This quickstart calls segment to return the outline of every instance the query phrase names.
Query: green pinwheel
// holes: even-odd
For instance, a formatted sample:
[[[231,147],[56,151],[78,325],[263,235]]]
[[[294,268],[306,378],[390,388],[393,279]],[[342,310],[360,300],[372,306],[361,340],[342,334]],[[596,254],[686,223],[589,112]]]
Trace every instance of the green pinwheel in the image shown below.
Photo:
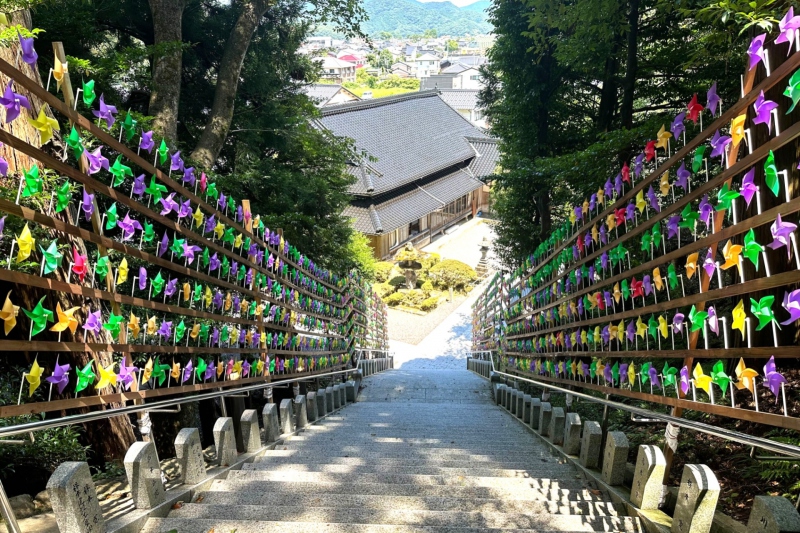
[[[95,272],[98,277],[102,279],[106,277],[108,273],[109,269],[110,262],[107,256],[103,256],[98,259],[95,266]]]
[[[678,285],[678,280],[674,263],[670,263],[668,266],[668,270],[667,277],[670,289],[675,290]]]
[[[678,224],[679,227],[688,229],[690,231],[694,230],[696,221],[699,219],[699,213],[694,211],[691,202],[684,207],[681,213],[681,219]]]
[[[30,169],[24,172],[24,187],[21,195],[23,198],[32,196],[33,195],[42,192],[43,188],[43,183],[39,173],[38,165],[33,164]]]
[[[760,254],[764,252],[765,248],[756,241],[754,230],[750,229],[744,238],[743,255],[748,258],[754,265],[757,272],[759,268],[759,260]]]
[[[197,282],[194,286],[193,291],[193,295],[192,297],[194,302],[200,301],[202,298],[202,287],[203,286],[198,283]]]
[[[248,315],[252,317],[253,315],[254,317],[257,308],[257,304],[255,300],[253,300],[250,305],[248,312]]]
[[[597,375],[597,360],[593,359],[591,363],[589,368],[590,372],[590,376],[593,380]]]
[[[202,380],[205,373],[208,367],[206,361],[201,357],[199,357],[197,363],[195,370],[197,380]]]
[[[62,254],[58,252],[57,241],[53,240],[46,250],[40,246],[39,247],[43,257],[44,269],[44,274],[48,274],[53,272],[61,266]]]
[[[590,327],[587,332],[587,338],[588,344],[592,345],[595,342],[594,333],[593,331]]]
[[[204,246],[204,248],[201,258],[203,268],[207,268],[209,266],[210,260],[210,253],[208,248]]]
[[[755,331],[759,331],[768,325],[773,322],[777,325],[778,323],[772,310],[772,306],[775,299],[774,295],[763,296],[758,302],[752,298],[750,299],[751,305],[751,313],[760,321]]]
[[[206,193],[207,198],[212,198],[216,201],[219,197],[219,192],[217,189],[216,183],[209,183]]]
[[[71,201],[72,197],[72,193],[70,183],[71,182],[67,181],[56,189],[56,207],[55,212],[57,213],[63,211],[68,206]]]
[[[709,314],[705,311],[698,311],[693,304],[689,314],[689,319],[692,323],[690,331],[694,332],[702,329],[705,322]]]
[[[122,123],[122,128],[126,135],[126,141],[130,142],[135,134],[135,128],[137,124],[137,121],[133,119],[129,111],[128,111],[124,120]]]
[[[780,189],[780,183],[778,177],[778,171],[775,162],[774,154],[772,150],[770,150],[769,154],[764,163],[765,180],[766,184],[776,197],[779,195]]]
[[[269,372],[272,374],[274,374],[275,370],[276,361],[274,358],[270,360],[269,367]]]
[[[208,324],[202,324],[200,329],[199,336],[200,340],[205,343],[207,342],[209,337],[210,327]]]
[[[658,322],[652,314],[648,321],[648,332],[651,337],[655,340],[657,340],[658,334]]]
[[[166,163],[168,156],[168,146],[163,138],[157,150],[158,155],[160,164],[163,165]]]
[[[229,341],[230,337],[230,330],[228,326],[227,325],[222,327],[220,334],[220,338],[222,343],[225,343]]]
[[[151,377],[158,379],[158,385],[162,386],[167,377],[167,373],[172,367],[168,364],[160,364],[159,360],[157,357],[154,362],[153,369],[151,375]]]
[[[233,197],[229,195],[227,203],[228,211],[230,213],[232,213],[236,211],[236,203]]]
[[[704,146],[699,146],[695,152],[692,163],[692,169],[693,173],[697,173],[701,169],[703,165],[704,154],[707,147],[703,145]]]
[[[233,228],[227,228],[224,232],[222,239],[222,242],[225,243],[233,244],[235,240],[234,232]]]
[[[124,324],[124,317],[115,315],[112,310],[108,322],[103,322],[103,328],[109,331],[115,341],[119,338],[121,325]]]
[[[722,392],[722,396],[725,397],[731,381],[731,377],[726,374],[723,361],[719,360],[714,365],[710,374],[712,382],[719,386]]]
[[[791,113],[794,109],[800,99],[800,69],[792,75],[784,92],[783,95],[788,97],[792,100],[792,104],[786,113],[787,115]]]
[[[641,240],[641,251],[649,252],[651,247],[651,236],[650,232],[646,230],[642,235]]]
[[[245,277],[246,273],[246,269],[244,265],[240,265],[239,269],[237,273],[237,281],[241,281]]]
[[[640,368],[639,372],[640,378],[642,385],[646,384],[649,378],[649,372],[652,365],[651,361],[643,364]]]
[[[655,246],[660,246],[663,238],[661,230],[661,224],[659,220],[652,229],[652,241]]]
[[[620,375],[620,370],[619,361],[616,361],[614,365],[613,365],[611,369],[612,379],[612,385],[615,384],[619,383]]]
[[[155,237],[154,227],[152,223],[144,222],[144,228],[142,236],[144,242],[149,243],[153,241]]]
[[[183,339],[187,329],[184,320],[180,320],[182,321],[176,326],[175,333],[175,344],[179,343]]]
[[[132,177],[133,173],[130,167],[127,166],[122,163],[122,155],[119,155],[116,159],[114,163],[110,168],[109,171],[113,176],[112,187],[117,187],[123,183],[126,176]]]
[[[84,147],[82,143],[82,139],[79,134],[75,127],[73,126],[69,135],[66,139],[66,143],[73,151],[75,159],[80,160],[84,152]]]
[[[183,247],[186,241],[185,239],[178,239],[176,234],[173,238],[172,244],[169,249],[171,251],[178,257],[182,257],[184,252],[184,248]]]
[[[165,285],[165,281],[161,274],[160,270],[156,277],[151,280],[152,296],[156,296],[161,293]]]
[[[623,279],[621,283],[621,290],[624,299],[628,299],[630,295],[630,291],[629,286],[627,279]]]
[[[670,367],[667,361],[664,366],[662,371],[663,379],[664,386],[672,385],[677,387],[676,375],[679,370],[675,367]]]
[[[46,297],[42,297],[33,310],[29,311],[23,308],[23,311],[28,318],[32,321],[32,325],[31,336],[34,336],[43,331],[46,327],[47,321],[54,322],[54,315],[53,311],[47,309],[43,306],[43,302]]]
[[[76,367],[77,380],[76,385],[75,392],[76,394],[88,388],[88,386],[92,384],[96,378],[96,377],[93,371],[93,363],[91,360],[84,368],[80,369]]]
[[[113,203],[107,210],[105,213],[106,219],[105,229],[110,230],[116,227],[118,219],[117,208],[116,203]]]
[[[82,96],[84,104],[88,107],[90,107],[96,98],[96,95],[94,90],[95,84],[95,80],[91,80],[82,83]]]
[[[740,197],[741,195],[738,191],[734,191],[730,189],[728,183],[724,183],[717,196],[718,202],[715,208],[716,211],[726,210],[730,210],[732,206],[731,205],[733,200]]]
[[[228,274],[230,270],[230,262],[227,256],[226,255],[223,259],[221,269],[222,267],[222,276],[227,277]]]
[[[155,175],[152,175],[150,183],[145,190],[146,193],[151,196],[154,203],[159,202],[163,198],[162,194],[167,192],[167,187],[163,185],[157,183]]]

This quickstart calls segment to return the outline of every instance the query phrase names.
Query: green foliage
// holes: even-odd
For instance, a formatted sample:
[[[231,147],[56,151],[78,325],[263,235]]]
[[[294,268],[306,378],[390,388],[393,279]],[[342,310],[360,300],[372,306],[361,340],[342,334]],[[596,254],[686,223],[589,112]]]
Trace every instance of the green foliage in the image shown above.
[[[427,294],[428,294],[434,290],[433,284],[429,281],[425,281],[421,286],[421,289]]]
[[[345,270],[340,270],[343,272],[348,270],[346,262],[352,261],[354,270],[358,272],[367,281],[371,281],[376,279],[376,266],[377,262],[374,256],[373,250],[369,244],[369,240],[364,234],[354,231],[351,232],[344,251],[342,259]]]
[[[438,306],[438,302],[439,298],[437,297],[429,297],[422,301],[420,305],[420,309],[424,311],[430,311],[434,309]]]
[[[413,289],[405,293],[404,304],[413,307],[419,307],[421,303],[425,300],[425,295],[423,291],[419,289]]]
[[[372,285],[372,287],[374,292],[382,299],[396,291],[396,287],[387,283],[376,283]]]
[[[377,54],[367,54],[367,60],[372,67],[386,71],[390,70],[392,65],[395,62],[392,53],[387,49],[383,49]]]
[[[392,270],[394,267],[394,263],[381,261],[374,264],[375,272],[375,279],[379,282],[385,282],[388,280]]]
[[[401,276],[396,276],[390,279],[387,283],[392,286],[395,287],[404,287],[406,283],[406,279],[404,276],[400,275]]]
[[[429,38],[439,35],[455,35],[453,36],[488,34],[491,30],[491,25],[487,22],[485,13],[482,11],[459,8],[449,2],[439,2],[421,3],[414,0],[363,0],[364,8],[369,15],[369,19],[363,26],[365,32],[371,35],[377,35],[385,32],[406,37],[414,35]]]
[[[402,303],[405,299],[405,294],[400,292],[395,292],[390,295],[386,298],[384,298],[384,302],[388,305],[393,307],[398,305]]]
[[[452,39],[451,39],[446,42],[445,49],[449,52],[456,52],[459,48],[458,42]]]
[[[477,273],[471,267],[460,261],[452,259],[445,259],[432,267],[429,272],[430,279],[442,287],[450,290],[463,287],[477,278]]]

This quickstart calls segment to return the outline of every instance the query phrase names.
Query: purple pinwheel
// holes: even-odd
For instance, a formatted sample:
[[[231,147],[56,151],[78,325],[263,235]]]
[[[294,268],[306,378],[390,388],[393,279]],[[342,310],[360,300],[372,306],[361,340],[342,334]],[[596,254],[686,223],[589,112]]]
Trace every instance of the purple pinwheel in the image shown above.
[[[683,325],[685,318],[685,314],[678,312],[674,315],[672,327],[674,335],[680,333],[682,336],[683,329]]]
[[[686,112],[680,112],[674,119],[671,125],[670,131],[671,131],[675,139],[678,139],[685,130],[684,122],[685,120]]]
[[[104,95],[101,94],[99,101],[100,110],[93,110],[92,113],[98,118],[106,121],[107,127],[110,130],[115,121],[115,115],[117,111],[116,107],[112,105],[107,105],[104,101]]]
[[[755,168],[753,167],[744,175],[740,191],[741,195],[743,196],[748,207],[757,191],[757,187],[754,183]]]
[[[208,364],[205,371],[203,375],[203,381],[213,378],[214,375],[216,371],[216,368],[212,360],[211,364]]]
[[[259,265],[263,262],[264,258],[264,250],[259,248],[256,254],[256,261]]]
[[[161,336],[167,338],[171,337],[172,327],[172,321],[163,321],[160,326],[156,333]]]
[[[131,385],[135,382],[135,373],[138,369],[134,366],[127,367],[123,358],[119,364],[119,372],[117,375],[117,382],[126,390],[130,390]]]
[[[99,172],[101,168],[109,170],[109,160],[101,154],[102,147],[98,147],[97,149],[90,153],[87,149],[84,149],[84,155],[87,158],[89,166],[87,171],[89,175]]]
[[[584,314],[584,308],[583,299],[578,299],[578,303],[577,308],[579,316],[583,316]]]
[[[214,230],[216,226],[215,215],[213,214],[207,218],[206,221],[204,229],[204,233],[208,233]]]
[[[186,200],[185,202],[181,203],[179,208],[177,212],[178,220],[189,216],[192,212],[191,204],[190,200]]]
[[[707,194],[702,197],[699,205],[699,209],[700,219],[706,226],[710,226],[711,216],[714,210],[713,207],[708,200],[708,196]]]
[[[785,377],[777,371],[775,363],[774,356],[772,356],[764,367],[764,386],[768,387],[777,398],[778,395],[781,388],[781,384],[787,382]]]
[[[589,209],[590,211],[594,211],[596,209],[597,205],[597,195],[598,194],[594,193],[590,196]]]
[[[670,239],[678,235],[678,225],[681,219],[680,215],[674,215],[668,218],[667,225],[667,238]]]
[[[248,256],[254,256],[256,255],[258,250],[258,246],[256,243],[252,243],[249,248],[248,251]]]
[[[607,324],[603,329],[601,333],[601,337],[603,344],[608,344],[610,340],[610,334],[609,327]]]
[[[584,245],[585,247],[589,247],[591,245],[592,241],[592,237],[590,233],[588,231],[584,236]]]
[[[650,366],[648,370],[648,376],[653,386],[658,388],[662,388],[659,378],[658,371],[654,366]]]
[[[252,282],[253,278],[253,269],[251,268],[252,269],[248,269],[247,274],[246,272],[245,284],[249,286]]]
[[[7,215],[0,218],[0,237],[2,237],[4,229],[5,222]]]
[[[608,365],[605,365],[603,373],[605,381],[608,383],[613,383],[613,378],[612,369],[611,365],[607,364]]]
[[[613,192],[613,187],[610,177],[606,182],[604,186],[604,194],[607,198],[611,199]]]
[[[625,209],[626,211],[625,215],[626,221],[631,221],[635,220],[636,212],[636,208],[635,204],[631,201],[626,207]]]
[[[222,307],[223,303],[223,295],[221,291],[217,290],[212,299],[212,303],[214,308],[218,309]]]
[[[23,37],[18,33],[19,42],[21,49],[21,56],[24,62],[32,66],[34,66],[38,58],[38,54],[36,52],[34,48],[34,37]]]
[[[639,177],[643,169],[644,160],[646,156],[643,152],[636,157],[634,167],[634,173],[635,177]]]
[[[237,272],[238,270],[239,263],[238,262],[234,260],[231,264],[231,268],[232,272]]]
[[[712,116],[716,116],[716,109],[721,100],[717,94],[717,82],[715,81],[709,89],[707,93],[707,103],[706,108],[711,112]]]
[[[170,214],[173,210],[177,212],[179,207],[178,203],[174,199],[176,193],[172,192],[166,197],[161,198],[159,201],[162,205],[163,208],[160,214],[164,216]]]
[[[165,297],[172,297],[176,292],[178,279],[174,278],[169,280],[164,291]]]
[[[711,278],[716,270],[715,255],[713,249],[709,248],[706,256],[703,263],[703,267],[708,277]]]
[[[7,161],[4,157],[0,156],[0,175],[5,176],[7,176],[9,165]],[[2,146],[2,143],[0,143],[0,146]]]
[[[725,136],[721,135],[718,129],[710,141],[712,148],[711,153],[709,157],[713,158],[718,156],[722,158],[724,154],[726,146],[731,143],[731,136]]]
[[[601,255],[600,260],[601,258],[601,267],[604,271],[608,268],[609,256],[608,251],[604,251]]]
[[[608,239],[607,238],[607,230],[605,225],[600,226],[599,234],[599,238],[601,242],[603,245],[607,244]]]
[[[594,265],[590,265],[588,271],[589,269],[589,275],[588,280],[591,285],[595,282],[595,269]]]
[[[130,218],[127,212],[125,216],[121,221],[118,221],[118,227],[122,230],[123,234],[122,239],[123,242],[132,238],[136,230],[142,231],[142,227],[141,223],[136,220]]]
[[[794,42],[796,30],[800,29],[800,16],[796,17],[794,15],[793,8],[791,5],[786,14],[779,23],[780,35],[774,40],[775,44],[779,44],[787,41],[789,44],[787,55],[791,52]]]
[[[766,100],[764,94],[763,89],[757,98],[754,104],[755,115],[753,119],[754,124],[768,124],[768,130],[771,134],[771,112],[779,106],[775,101]]]
[[[623,384],[627,382],[627,370],[629,365],[626,363],[621,363],[619,367],[620,377],[620,384]]]
[[[180,156],[180,151],[178,151],[170,156],[171,160],[170,169],[172,171],[184,171],[184,163]]]
[[[198,246],[194,245],[189,245],[184,241],[183,248],[182,257],[187,259],[187,264],[191,264],[195,258],[195,253],[200,251],[202,249]]]
[[[765,53],[763,47],[765,41],[766,33],[757,36],[752,40],[748,49],[747,53],[749,57],[749,70],[751,70],[760,62],[764,61]]]
[[[590,364],[581,362],[581,370],[582,374],[585,378],[589,378],[590,376]]]
[[[690,388],[690,377],[689,370],[687,366],[683,366],[680,371],[680,389],[683,395],[687,394]]]
[[[224,193],[220,193],[219,198],[217,204],[218,209],[220,210],[224,210],[226,206],[227,197]]]
[[[239,331],[238,343],[240,346],[246,342],[246,330],[242,329]]]
[[[184,169],[183,182],[193,187],[196,181],[196,178],[194,174],[194,167],[189,167]]]
[[[164,234],[157,248],[157,253],[158,257],[162,257],[167,250],[169,246],[169,241],[168,236],[166,230],[165,230]]]
[[[141,174],[141,175],[135,178],[132,189],[132,194],[141,197],[146,189],[145,182],[145,174]]]
[[[575,270],[576,283],[580,285],[581,284],[582,276],[580,268]]]
[[[655,210],[656,212],[660,212],[661,208],[657,196],[651,183],[647,193],[648,198],[651,208]]]
[[[242,377],[246,377],[249,376],[251,368],[251,363],[250,365],[249,361],[245,360],[242,365]]]
[[[46,378],[46,381],[57,387],[58,394],[62,394],[69,380],[69,373],[71,368],[71,364],[59,365],[57,360],[52,375]]]
[[[626,330],[627,341],[632,342],[635,340],[636,332],[636,327],[635,323],[632,319],[627,325]]]
[[[192,360],[190,359],[183,369],[182,377],[181,380],[181,384],[182,384],[189,380],[191,377],[193,373],[194,368],[193,367]]]
[[[686,168],[683,161],[677,172],[677,181],[675,182],[675,186],[681,187],[684,191],[688,190],[688,180],[690,173]]]
[[[241,301],[239,296],[238,294],[233,297],[233,308],[237,310],[239,310]]]
[[[776,249],[785,246],[786,248],[790,259],[791,257],[791,248],[789,244],[791,236],[797,227],[797,225],[787,222],[782,221],[780,214],[778,214],[775,222],[771,225],[770,230],[774,240],[766,246],[772,249]]]
[[[652,285],[651,276],[648,274],[643,277],[642,284],[645,295],[648,296],[652,293]]]
[[[3,95],[0,99],[0,105],[6,108],[6,123],[10,123],[18,117],[21,111],[21,107],[31,110],[30,104],[27,98],[21,94],[15,93],[12,89],[13,80],[9,80]]]
[[[259,347],[260,345],[261,335],[258,331],[254,331],[254,332],[252,336],[252,346],[255,347]]]
[[[84,212],[86,220],[89,221],[94,211],[94,194],[88,194],[85,188],[83,190],[83,197],[81,205],[81,208]]]
[[[783,325],[787,325],[793,323],[799,319],[800,319],[800,289],[785,293],[782,306],[791,314],[789,319],[780,323]]]
[[[583,218],[583,214],[582,207],[578,206],[576,206],[573,211],[577,220],[581,220],[581,222]]]
[[[217,345],[219,344],[219,340],[220,332],[218,328],[214,327],[212,331],[211,338],[211,345]]]
[[[99,309],[97,312],[91,313],[87,316],[86,320],[83,326],[82,326],[84,330],[93,332],[96,336],[102,328],[102,319],[101,312]]]
[[[241,205],[238,205],[236,211],[235,216],[237,223],[241,223],[243,219],[243,210]]]
[[[218,257],[218,253],[214,253],[210,258],[209,263],[209,272],[215,271],[219,268],[221,263]]]
[[[719,321],[718,316],[714,307],[715,306],[709,306],[708,309],[707,323],[709,324],[709,329],[713,332],[718,336],[719,334]]]
[[[142,266],[139,270],[138,282],[139,290],[145,290],[147,286],[148,274],[146,268]]]
[[[154,132],[152,131],[144,132],[143,130],[140,140],[139,145],[139,149],[147,151],[148,153],[152,153],[152,148],[153,150],[155,144],[153,140],[153,136]]]

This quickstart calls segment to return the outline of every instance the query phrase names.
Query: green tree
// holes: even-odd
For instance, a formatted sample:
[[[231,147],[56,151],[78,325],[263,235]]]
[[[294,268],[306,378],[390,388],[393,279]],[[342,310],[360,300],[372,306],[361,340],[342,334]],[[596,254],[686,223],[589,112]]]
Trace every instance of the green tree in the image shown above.
[[[432,266],[429,271],[429,276],[432,281],[449,290],[449,300],[453,301],[453,292],[455,288],[462,287],[478,278],[477,273],[470,267],[464,263],[453,259],[446,259]]]
[[[455,52],[459,50],[459,46],[457,41],[452,39],[448,40],[445,47],[446,51],[451,52]]]
[[[439,32],[435,29],[431,28],[432,29],[426,29],[423,33],[423,37],[429,39],[433,39],[437,37]]]

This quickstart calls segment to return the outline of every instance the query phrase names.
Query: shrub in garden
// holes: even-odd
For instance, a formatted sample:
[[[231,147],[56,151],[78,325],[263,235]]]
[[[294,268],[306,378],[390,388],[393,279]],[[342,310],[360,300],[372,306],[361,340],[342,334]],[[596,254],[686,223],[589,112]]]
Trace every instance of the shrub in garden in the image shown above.
[[[462,262],[451,259],[445,259],[432,267],[429,272],[429,277],[441,287],[448,289],[450,293],[450,302],[453,298],[453,290],[457,288],[462,288],[467,284],[477,278],[477,274],[474,269]]]
[[[424,311],[429,311],[435,309],[438,305],[438,297],[430,297],[422,301],[420,305],[420,309]]]
[[[394,264],[390,262],[375,262],[375,280],[381,283],[386,282],[391,274]]]

